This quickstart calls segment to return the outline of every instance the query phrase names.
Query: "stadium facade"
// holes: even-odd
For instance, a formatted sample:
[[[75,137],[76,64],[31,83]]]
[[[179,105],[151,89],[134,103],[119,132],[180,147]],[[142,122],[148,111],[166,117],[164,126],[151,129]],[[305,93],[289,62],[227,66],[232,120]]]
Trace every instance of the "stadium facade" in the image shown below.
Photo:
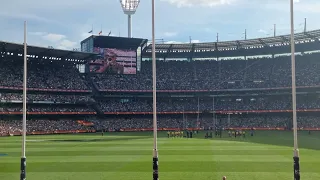
[[[207,128],[218,124],[225,127],[244,128],[279,129],[291,129],[291,88],[290,47],[290,35],[274,37],[223,42],[179,44],[156,44],[157,69],[158,109],[160,129],[164,130],[172,128]],[[151,45],[147,46],[147,39],[133,39],[99,36],[92,36],[81,42],[82,52],[58,50],[51,48],[28,46],[28,119],[33,120],[72,120],[85,127],[89,126],[94,128],[67,129],[51,130],[34,129],[28,132],[34,134],[45,131],[49,133],[91,132],[97,130],[148,130],[153,126],[149,121],[152,117],[152,75],[150,58],[151,54]],[[296,34],[297,88],[297,103],[299,127],[312,130],[320,130],[320,122],[316,118],[320,110],[319,96],[320,88],[320,60],[319,47],[320,29]],[[1,55],[0,60],[0,99],[1,107],[0,116],[3,122],[9,119],[20,119],[22,114],[22,87],[23,45],[5,42],[0,42]],[[113,124],[106,126],[98,126],[100,120],[110,120]],[[13,130],[9,134],[19,134],[19,130]],[[0,131],[0,134],[7,135],[7,131]]]

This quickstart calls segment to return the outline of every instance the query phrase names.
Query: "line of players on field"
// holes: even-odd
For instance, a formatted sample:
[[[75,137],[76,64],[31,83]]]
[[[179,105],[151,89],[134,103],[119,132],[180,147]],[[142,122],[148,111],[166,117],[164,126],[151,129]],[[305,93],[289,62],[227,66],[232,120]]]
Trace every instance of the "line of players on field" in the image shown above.
[[[193,133],[197,133],[197,131],[193,132],[194,131],[168,131],[167,133],[167,137],[170,138],[191,138],[193,137]]]
[[[245,138],[246,136],[246,131],[236,130],[238,131],[228,131],[228,136],[231,137],[235,137],[235,138],[243,136],[241,137]]]
[[[197,131],[167,131],[167,137],[170,138],[191,138],[193,137],[193,133],[197,134],[199,132]],[[235,137],[235,138],[243,136],[241,137],[245,138],[246,136],[246,131],[242,130],[230,130],[229,128],[228,132],[228,136],[231,137]],[[223,130],[225,129],[221,128],[215,128],[215,137],[218,137],[222,138]],[[213,136],[213,132],[211,131],[207,131],[205,135],[206,140],[208,138],[212,138]],[[250,132],[251,136],[255,135],[254,134],[254,130],[252,128]]]
[[[241,137],[245,138],[246,136],[246,131],[242,130],[230,130],[229,128],[228,132],[228,136],[231,137],[235,137],[235,138],[243,136]],[[223,130],[222,128],[216,128],[215,131],[215,137],[219,137],[222,138]],[[206,138],[211,138],[213,137],[213,133],[212,131],[210,132],[206,132],[205,137]],[[255,135],[254,134],[254,132],[253,128],[250,132],[251,136]]]

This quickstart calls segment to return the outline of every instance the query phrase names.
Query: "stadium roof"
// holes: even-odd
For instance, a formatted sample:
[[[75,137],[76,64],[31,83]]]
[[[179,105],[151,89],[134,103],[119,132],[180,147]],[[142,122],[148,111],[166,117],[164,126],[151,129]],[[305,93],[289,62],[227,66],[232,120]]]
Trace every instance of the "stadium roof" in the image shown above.
[[[127,49],[132,49],[137,50],[138,47],[142,47],[146,44],[147,44],[148,39],[136,38],[119,37],[111,36],[99,36],[93,35],[81,41],[81,44],[90,40],[91,39],[93,39],[93,47],[108,48]]]
[[[218,42],[196,43],[172,44],[156,44],[156,54],[157,58],[194,58],[217,57],[246,56],[253,55],[260,55],[278,53],[285,53],[290,52],[290,35],[282,35],[280,36],[271,37],[243,40],[230,41]],[[295,40],[296,46],[298,51],[305,51],[320,50],[319,46],[320,30],[315,30],[311,31],[305,32],[295,34]],[[143,50],[143,57],[151,57],[152,44],[151,44]]]
[[[40,58],[44,57],[51,58],[49,57],[59,58],[62,60],[78,62],[84,62],[89,59],[95,56],[97,54],[91,53],[87,53],[76,51],[62,50],[58,49],[41,47],[33,46],[28,45],[27,50],[27,54],[30,55],[38,56]],[[22,54],[24,48],[23,44],[13,43],[2,41],[0,41],[0,52],[9,53]]]

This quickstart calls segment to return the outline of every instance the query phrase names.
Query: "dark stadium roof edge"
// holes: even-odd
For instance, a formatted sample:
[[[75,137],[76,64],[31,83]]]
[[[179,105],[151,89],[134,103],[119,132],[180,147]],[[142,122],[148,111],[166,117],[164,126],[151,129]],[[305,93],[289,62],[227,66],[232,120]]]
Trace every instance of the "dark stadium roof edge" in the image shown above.
[[[125,37],[109,36],[105,36],[99,35],[101,36],[94,35],[92,35],[81,41],[81,45],[82,44],[89,41],[90,40],[94,40],[93,46],[96,47],[110,48],[123,49],[132,49],[137,50],[138,47],[142,47],[146,46],[148,41],[147,39],[139,38],[129,38]]]
[[[76,50],[72,51],[68,50],[56,49],[48,47],[48,48],[29,45],[28,44],[27,50],[29,51],[27,52],[29,56],[39,56],[41,57],[54,58],[69,61],[80,62],[84,62],[89,59],[95,56],[97,54],[77,51]],[[0,41],[0,52],[4,53],[3,56],[7,53],[14,53],[18,55],[23,53],[23,48],[24,48],[23,44],[14,43],[10,42]]]
[[[245,56],[266,55],[286,53],[290,53],[290,35],[280,35],[280,36],[260,38],[244,40],[227,41],[215,42],[193,43],[171,44],[156,44],[156,57],[165,59],[168,58],[207,58]],[[319,42],[320,36],[320,29],[295,34],[296,52],[302,52],[320,50]],[[147,58],[151,58],[151,50],[152,46],[150,43],[143,51],[143,57]]]

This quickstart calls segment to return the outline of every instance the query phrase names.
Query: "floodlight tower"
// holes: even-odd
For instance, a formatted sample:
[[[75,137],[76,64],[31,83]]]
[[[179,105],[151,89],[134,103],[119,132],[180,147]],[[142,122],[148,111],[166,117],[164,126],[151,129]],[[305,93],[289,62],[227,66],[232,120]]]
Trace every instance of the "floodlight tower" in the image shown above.
[[[134,15],[139,5],[140,1],[141,0],[120,0],[120,1],[124,14],[128,15],[128,38],[131,38],[132,37],[131,33],[132,35],[132,21],[131,16]]]

